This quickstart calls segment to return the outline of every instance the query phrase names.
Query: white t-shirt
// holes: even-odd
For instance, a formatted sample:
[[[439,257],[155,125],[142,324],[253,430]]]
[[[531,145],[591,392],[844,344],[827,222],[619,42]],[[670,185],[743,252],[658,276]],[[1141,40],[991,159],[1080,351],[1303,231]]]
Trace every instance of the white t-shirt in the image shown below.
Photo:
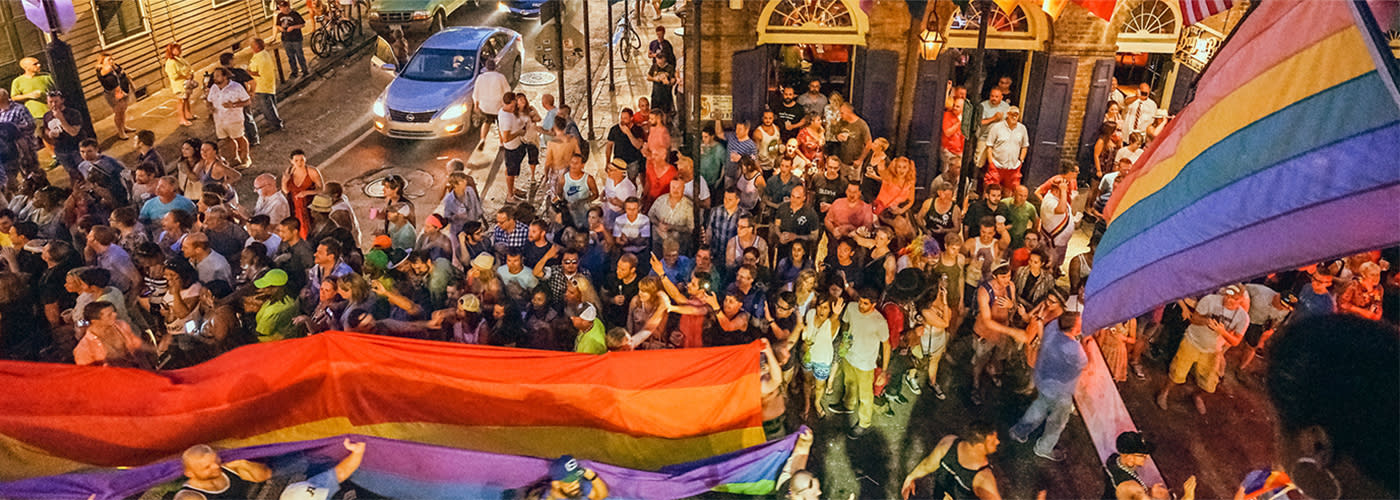
[[[528,120],[518,117],[510,111],[501,110],[497,112],[498,128],[502,134],[509,132],[516,135],[513,139],[508,142],[504,142],[501,146],[506,149],[514,150],[522,146],[523,133],[521,134],[528,124]]]
[[[835,338],[837,323],[833,318],[829,318],[820,325],[815,325],[816,310],[810,310],[805,313],[806,336],[812,340],[808,353],[811,363],[830,365],[834,357],[833,339]]]
[[[992,150],[991,160],[999,168],[1013,169],[1019,167],[1021,162],[1020,154],[1022,149],[1029,146],[1029,141],[1027,129],[1024,124],[1017,122],[1015,128],[1009,127],[1004,120],[990,125],[986,143]]]
[[[505,76],[497,71],[485,71],[476,76],[472,96],[478,107],[484,112],[497,115],[503,105],[505,93],[512,90]]]
[[[182,335],[186,333],[185,326],[187,322],[193,321],[198,327],[202,320],[202,316],[197,303],[203,287],[198,283],[194,283],[179,292],[185,303],[191,306],[186,316],[166,323],[167,333],[173,335]],[[167,307],[174,302],[174,290],[167,290],[164,298],[164,303]]]
[[[206,99],[212,104],[213,112],[213,119],[217,124],[226,125],[241,124],[243,120],[243,109],[238,107],[226,108],[224,104],[247,100],[251,98],[241,84],[230,81],[222,89],[217,85],[211,85],[207,92]]]
[[[1066,218],[1072,217],[1072,206],[1062,214],[1056,214],[1055,209],[1059,204],[1058,195],[1052,191],[1046,193],[1042,200],[1040,209],[1041,223],[1044,232],[1049,232],[1060,225]],[[1065,246],[1073,234],[1073,222],[1065,226],[1059,233],[1052,235],[1054,246]]]
[[[637,196],[637,189],[635,185],[631,180],[624,177],[621,182],[614,182],[611,177],[605,177],[604,196],[605,198],[603,206],[606,212],[613,214],[621,214],[624,207],[616,206],[606,200],[617,199],[625,201],[628,197]],[[613,223],[613,220],[608,220],[609,225]]]
[[[1199,315],[1211,317],[1223,323],[1225,329],[1238,335],[1242,335],[1247,328],[1250,320],[1247,310],[1233,310],[1225,308],[1223,301],[1223,297],[1217,294],[1211,294],[1200,299],[1194,311]],[[1185,339],[1202,352],[1210,353],[1219,352],[1226,343],[1225,339],[1205,325],[1190,324],[1185,331]]]
[[[999,105],[993,106],[988,99],[983,101],[979,105],[981,112],[980,120],[985,120],[994,116],[998,113],[1007,113],[1011,107],[1010,102],[1004,99]],[[986,140],[988,136],[990,125],[987,127],[979,127],[979,139]]]
[[[1134,165],[1138,159],[1146,149],[1139,147],[1135,152],[1126,146],[1119,149],[1115,154],[1115,163],[1127,157]]]
[[[648,216],[644,214],[638,214],[636,221],[629,221],[627,215],[624,214],[617,217],[614,222],[614,237],[622,237],[635,238],[650,237],[650,220]]]
[[[867,313],[860,312],[858,303],[848,303],[843,316],[843,321],[848,324],[852,335],[852,342],[845,359],[855,368],[862,371],[870,371],[878,367],[877,363],[881,350],[881,344],[889,339],[888,323],[878,309],[874,309]]]

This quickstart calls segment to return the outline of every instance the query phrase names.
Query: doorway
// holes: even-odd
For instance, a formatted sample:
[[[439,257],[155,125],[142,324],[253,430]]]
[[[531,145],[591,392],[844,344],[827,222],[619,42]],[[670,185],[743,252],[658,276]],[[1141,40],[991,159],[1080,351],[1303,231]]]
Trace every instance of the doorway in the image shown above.
[[[986,99],[991,89],[997,86],[999,78],[1011,77],[1011,94],[1003,97],[1014,106],[1022,106],[1026,85],[1026,74],[1030,53],[1022,50],[1008,50],[988,49],[986,53],[983,83],[981,89],[968,89],[970,98],[979,103]],[[958,59],[954,69],[953,80],[956,85],[967,86],[972,78],[969,57],[965,56]]]
[[[798,94],[806,92],[810,81],[816,80],[821,82],[821,92],[829,97],[832,92],[840,92],[845,99],[850,100],[852,88],[852,63],[853,46],[828,44],[780,44],[773,53],[771,74],[776,76],[769,81],[768,102],[771,108],[781,97],[780,89],[784,86],[792,86]]]

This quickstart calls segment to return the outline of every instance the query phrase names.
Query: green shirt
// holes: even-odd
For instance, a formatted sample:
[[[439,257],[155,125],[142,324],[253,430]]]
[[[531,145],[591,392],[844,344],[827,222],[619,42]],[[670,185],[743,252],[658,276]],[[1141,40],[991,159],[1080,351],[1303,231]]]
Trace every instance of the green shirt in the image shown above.
[[[46,101],[46,93],[55,86],[52,76],[45,74],[41,74],[32,77],[24,75],[17,76],[13,79],[10,92],[12,96],[16,96],[42,90],[45,94],[36,99],[29,99],[23,103],[35,119],[41,119],[49,111]]]
[[[575,352],[580,353],[599,354],[603,354],[607,352],[606,344],[605,329],[603,324],[600,320],[595,319],[590,330],[579,335],[576,340]]]
[[[1008,230],[1011,237],[1010,248],[1014,249],[1019,248],[1023,245],[1024,236],[1030,228],[1033,221],[1038,218],[1037,207],[1028,201],[1016,206],[1013,199],[1008,198],[1001,201],[1007,212]]]
[[[727,149],[721,144],[717,142],[715,144],[707,146],[703,146],[697,173],[705,180],[708,186],[716,186],[724,164],[727,160]]]
[[[256,314],[256,330],[259,342],[270,342],[284,339],[292,333],[294,319],[298,312],[297,300],[289,296],[284,298],[280,301],[264,303]]]

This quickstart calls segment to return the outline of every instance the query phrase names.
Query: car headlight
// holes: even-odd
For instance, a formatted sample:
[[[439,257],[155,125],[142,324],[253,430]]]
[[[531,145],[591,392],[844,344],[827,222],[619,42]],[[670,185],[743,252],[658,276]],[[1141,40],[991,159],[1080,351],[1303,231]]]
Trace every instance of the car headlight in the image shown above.
[[[412,15],[412,19],[417,20],[427,19],[430,17],[430,13],[426,11],[415,11]]]
[[[455,120],[461,118],[468,110],[467,104],[459,103],[446,108],[438,117],[442,120]]]
[[[382,118],[386,116],[387,110],[383,100],[376,100],[372,106],[372,113],[377,117]]]
[[[509,7],[507,6],[505,2],[498,2],[497,7],[498,12],[503,12],[501,13],[507,12],[509,11]]]
[[[372,20],[378,20],[381,14],[377,11],[372,11],[368,13],[368,17]]]

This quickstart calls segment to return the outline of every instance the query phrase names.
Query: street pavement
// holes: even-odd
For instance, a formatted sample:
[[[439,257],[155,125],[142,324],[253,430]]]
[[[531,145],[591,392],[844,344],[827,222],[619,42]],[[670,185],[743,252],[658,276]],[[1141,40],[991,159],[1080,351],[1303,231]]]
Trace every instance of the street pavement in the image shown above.
[[[265,172],[281,175],[291,150],[304,149],[312,165],[319,165],[327,180],[343,182],[368,238],[377,227],[369,223],[368,209],[382,203],[364,189],[392,172],[408,179],[407,193],[424,215],[439,201],[447,174],[445,163],[452,158],[463,158],[482,192],[488,212],[505,202],[504,174],[494,133],[482,151],[475,151],[476,133],[435,141],[409,141],[386,138],[371,130],[370,106],[382,89],[370,77],[368,49],[343,61],[322,66],[319,79],[284,97],[280,107],[288,128],[265,136],[253,151],[254,165],[246,170],[238,192],[246,205],[257,198],[251,191],[252,177]],[[921,396],[904,391],[908,403],[891,405],[889,415],[877,410],[873,432],[854,440],[846,438],[847,416],[835,415],[811,423],[817,437],[809,467],[820,475],[827,498],[897,498],[903,477],[942,436],[959,432],[974,418],[992,420],[1003,432],[1019,418],[1032,397],[997,388],[982,406],[973,405],[967,398],[969,337],[954,339],[942,370],[948,399],[938,401],[926,388]],[[1175,491],[1189,474],[1200,476],[1200,498],[1228,497],[1246,470],[1268,464],[1271,454],[1272,420],[1259,388],[1227,379],[1207,402],[1211,413],[1199,417],[1178,388],[1167,412],[1156,408],[1152,397],[1165,377],[1166,359],[1149,362],[1149,379],[1121,382],[1118,388],[1137,425],[1159,444],[1154,459]],[[1074,415],[1059,442],[1068,459],[1057,464],[1035,457],[1030,450],[1038,431],[1027,444],[1016,443],[1003,433],[1001,448],[991,459],[1004,498],[1033,498],[1042,490],[1048,498],[1096,498],[1102,490],[1102,468],[1081,418]],[[649,92],[640,63],[618,64],[616,92],[607,91],[604,0],[593,0],[594,80],[589,87],[581,64],[566,73],[566,101],[575,109],[575,119],[587,134],[585,95],[592,95],[595,106],[595,153],[587,169],[596,173],[604,160],[601,140],[622,107],[635,107],[635,98]],[[174,158],[180,141],[188,137],[213,138],[212,126],[206,116],[192,127],[170,127],[174,108],[153,98],[134,106],[132,127],[159,130],[158,146],[165,159]],[[464,9],[448,19],[451,25],[500,24],[526,34],[538,27],[536,20],[512,21],[489,9]],[[540,94],[558,92],[556,83],[537,87],[519,86],[537,105]],[[131,161],[130,144],[108,141],[108,152]],[[1070,255],[1082,251],[1086,235],[1077,234]],[[524,72],[544,70],[527,54]],[[660,22],[673,29],[681,23],[670,13]],[[892,372],[899,375],[904,368],[897,359]],[[649,36],[649,20],[638,31]],[[920,484],[920,493],[928,494],[927,481]],[[788,428],[795,429],[801,419],[793,418]],[[680,52],[680,39],[671,37]]]

